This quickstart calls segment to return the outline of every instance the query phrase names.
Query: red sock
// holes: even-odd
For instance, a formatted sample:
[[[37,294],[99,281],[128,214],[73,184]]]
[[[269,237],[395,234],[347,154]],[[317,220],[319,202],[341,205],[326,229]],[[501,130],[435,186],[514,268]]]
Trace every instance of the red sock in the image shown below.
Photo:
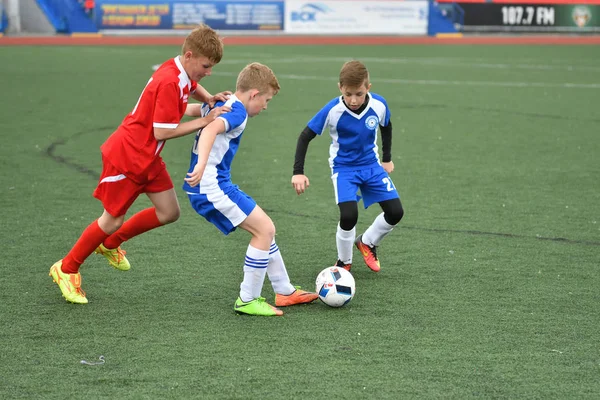
[[[123,242],[152,229],[156,228],[162,225],[159,220],[156,214],[156,209],[153,207],[141,211],[135,214],[130,218],[114,233],[107,238],[103,243],[106,248],[110,249],[114,249],[120,246]]]
[[[62,272],[72,274],[77,273],[81,265],[85,260],[109,235],[104,232],[98,225],[98,220],[94,220],[83,232],[71,250],[64,258],[62,262]]]

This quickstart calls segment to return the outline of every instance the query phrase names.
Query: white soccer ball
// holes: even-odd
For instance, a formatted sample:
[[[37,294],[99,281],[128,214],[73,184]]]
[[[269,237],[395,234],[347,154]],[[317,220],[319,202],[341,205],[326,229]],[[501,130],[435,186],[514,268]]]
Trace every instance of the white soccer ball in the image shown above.
[[[318,293],[320,300],[332,307],[341,307],[348,303],[354,297],[355,291],[355,281],[351,273],[345,269],[334,266],[326,268],[319,273],[316,280],[316,293]]]

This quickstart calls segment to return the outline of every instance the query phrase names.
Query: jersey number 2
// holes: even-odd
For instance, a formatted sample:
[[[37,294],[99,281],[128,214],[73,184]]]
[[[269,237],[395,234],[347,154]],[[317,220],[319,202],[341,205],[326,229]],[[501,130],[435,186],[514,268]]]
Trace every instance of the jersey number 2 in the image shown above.
[[[391,191],[395,189],[393,184],[390,178],[387,177],[382,179],[382,182],[387,185],[387,191]]]

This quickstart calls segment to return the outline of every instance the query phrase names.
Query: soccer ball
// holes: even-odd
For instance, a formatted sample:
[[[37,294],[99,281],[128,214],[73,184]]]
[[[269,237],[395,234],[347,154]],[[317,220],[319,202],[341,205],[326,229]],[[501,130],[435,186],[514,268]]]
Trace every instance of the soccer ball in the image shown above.
[[[316,291],[318,294],[321,301],[332,307],[341,307],[348,303],[353,297],[355,293],[355,281],[351,273],[345,269],[333,266],[326,268],[319,273],[316,280]]]

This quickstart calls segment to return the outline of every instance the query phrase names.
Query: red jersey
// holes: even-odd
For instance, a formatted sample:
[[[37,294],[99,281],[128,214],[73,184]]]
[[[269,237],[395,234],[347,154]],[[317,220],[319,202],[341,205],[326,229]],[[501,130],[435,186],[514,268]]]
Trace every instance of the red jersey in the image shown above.
[[[189,95],[197,89],[197,83],[189,79],[178,57],[165,62],[152,76],[148,82],[131,113],[126,116],[119,127],[104,143],[101,147],[102,153],[114,167],[129,178],[139,183],[151,181],[158,173],[162,164],[160,153],[164,145],[164,141],[157,141],[154,135],[154,128],[176,128],[183,117],[187,104]]]

